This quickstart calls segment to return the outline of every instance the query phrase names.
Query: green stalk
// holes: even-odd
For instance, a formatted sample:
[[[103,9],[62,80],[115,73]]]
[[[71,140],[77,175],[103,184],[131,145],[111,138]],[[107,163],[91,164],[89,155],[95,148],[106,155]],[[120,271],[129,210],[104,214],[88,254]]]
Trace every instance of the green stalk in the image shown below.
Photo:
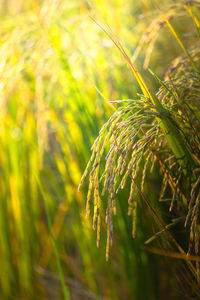
[[[200,38],[200,22],[195,14],[193,13],[192,8],[190,5],[184,5],[184,7],[188,12],[192,18],[194,23],[197,30],[198,35]]]
[[[133,64],[126,53],[119,41],[106,24],[106,30],[98,23],[92,18],[92,19],[104,32],[113,42],[118,49],[121,53],[127,62],[137,81],[145,97],[147,97],[151,102],[160,116],[156,118],[158,122],[166,137],[168,144],[182,168],[186,171],[188,164],[191,165],[196,166],[196,162],[187,148],[181,135],[179,131],[175,121],[171,116],[169,112],[164,108],[162,104],[159,100],[148,88],[144,80],[139,72]]]
[[[38,178],[36,178],[40,191],[42,195],[45,209],[47,218],[47,223],[50,236],[52,240],[54,252],[56,260],[58,272],[60,279],[63,293],[64,299],[65,300],[70,300],[70,296],[68,290],[65,280],[61,264],[61,259],[60,261],[59,253],[57,247],[57,242],[54,236],[52,229],[52,225],[50,215],[47,204],[47,200],[44,191]]]
[[[163,17],[170,30],[178,42],[183,51],[188,58],[192,66],[197,73],[199,73],[199,70],[196,64],[192,58],[190,54],[186,48],[185,47],[182,41],[181,40],[180,34],[178,32],[172,25],[170,21],[169,21],[165,15],[163,15]]]

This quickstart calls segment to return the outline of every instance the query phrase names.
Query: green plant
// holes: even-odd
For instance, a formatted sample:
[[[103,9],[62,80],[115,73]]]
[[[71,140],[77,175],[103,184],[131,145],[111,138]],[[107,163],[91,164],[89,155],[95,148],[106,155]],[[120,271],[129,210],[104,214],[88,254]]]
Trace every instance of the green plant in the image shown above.
[[[0,151],[1,177],[0,214],[0,294],[3,299],[63,299],[62,288],[66,284],[70,291],[70,297],[78,299],[93,299],[105,296],[112,299],[124,299],[132,297],[146,298],[148,288],[141,290],[138,283],[142,281],[145,287],[150,286],[146,278],[148,274],[146,254],[140,252],[137,243],[133,243],[128,234],[129,228],[125,212],[126,204],[121,204],[121,217],[117,220],[116,225],[121,233],[116,239],[115,264],[106,264],[104,251],[99,253],[94,245],[95,235],[89,229],[90,220],[85,220],[85,207],[83,199],[86,195],[86,186],[78,195],[77,188],[84,166],[88,159],[89,148],[100,128],[114,109],[107,101],[102,101],[96,90],[100,89],[105,98],[110,98],[113,93],[118,97],[118,90],[127,97],[131,82],[128,75],[124,86],[120,82],[120,70],[128,74],[114,52],[112,58],[107,60],[110,43],[94,46],[94,41],[99,39],[100,32],[91,26],[86,4],[78,0],[71,2],[49,1],[6,2],[7,9],[5,15],[1,9],[2,25],[0,32],[0,71],[1,77],[0,92],[1,102]],[[127,12],[121,3],[116,7],[110,7],[119,21]],[[140,275],[131,283],[127,280],[130,276],[134,278],[136,268]],[[119,69],[113,73],[109,72],[116,61]],[[126,252],[121,245],[126,235]],[[131,250],[133,247],[138,250],[133,254]],[[121,274],[117,273],[119,264]],[[60,273],[60,264],[64,272]],[[41,195],[41,188],[45,198]],[[106,6],[102,5],[107,13]],[[48,219],[52,220],[50,225]]]
[[[143,78],[131,61],[117,38],[106,24],[101,25],[95,21],[112,41],[126,60],[140,87],[143,94],[136,100],[131,99],[110,101],[118,106],[116,110],[102,128],[92,147],[92,155],[83,175],[80,186],[89,172],[89,184],[86,208],[86,215],[89,216],[91,208],[91,201],[93,197],[93,228],[97,227],[97,246],[99,245],[102,202],[101,198],[107,191],[108,197],[106,213],[107,233],[107,241],[106,256],[108,260],[109,248],[112,244],[113,228],[112,216],[116,214],[116,194],[124,188],[127,180],[131,179],[128,201],[129,208],[128,212],[133,218],[133,237],[135,236],[136,218],[138,202],[141,196],[162,228],[162,232],[167,233],[169,239],[185,260],[187,266],[188,274],[192,274],[199,284],[200,278],[199,251],[200,251],[199,232],[200,169],[199,136],[200,123],[199,116],[199,96],[200,92],[199,61],[200,56],[198,44],[187,50],[182,41],[181,36],[169,20],[171,12],[168,16],[161,11],[161,19],[166,23],[186,55],[180,55],[175,61],[163,82],[151,71],[160,84],[160,89],[156,95],[149,90]],[[160,172],[162,179],[160,187],[160,195],[157,200],[169,199],[169,211],[173,213],[171,223],[165,226],[161,218],[153,207],[156,203],[150,203],[145,185],[146,180],[151,177],[152,172]],[[181,223],[183,229],[188,228],[182,241],[167,229],[177,224]],[[189,12],[198,30],[199,22],[192,12],[191,7],[188,3],[184,8]],[[191,294],[200,295],[197,285],[193,284]],[[190,256],[191,252],[195,254],[195,258]],[[161,235],[156,233],[153,238]],[[173,6],[174,17],[176,10]],[[181,5],[177,8],[182,10]]]

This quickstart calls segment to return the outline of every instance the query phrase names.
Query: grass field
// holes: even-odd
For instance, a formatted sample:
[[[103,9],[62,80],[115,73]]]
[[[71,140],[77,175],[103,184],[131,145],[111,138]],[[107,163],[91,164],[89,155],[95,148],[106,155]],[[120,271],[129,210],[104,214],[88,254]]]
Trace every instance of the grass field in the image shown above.
[[[0,238],[0,299],[40,300],[63,299],[67,300],[92,299],[115,300],[198,299],[200,294],[198,285],[199,275],[199,155],[199,59],[198,44],[200,25],[199,17],[200,1],[160,1],[159,8],[157,1],[141,0],[125,0],[108,1],[98,0],[94,2],[54,0],[5,1],[0,0],[1,23],[0,34]],[[93,150],[94,162],[85,181],[78,192],[78,187]],[[93,187],[95,198],[87,205],[88,193]],[[122,178],[124,188],[114,197]],[[105,177],[105,195],[101,196]],[[187,253],[194,256],[194,261],[188,259]],[[156,214],[147,208],[147,202]],[[139,188],[135,188],[134,177]],[[97,229],[93,229],[97,220]],[[129,143],[136,138],[133,145]],[[90,217],[86,217],[91,209]]]

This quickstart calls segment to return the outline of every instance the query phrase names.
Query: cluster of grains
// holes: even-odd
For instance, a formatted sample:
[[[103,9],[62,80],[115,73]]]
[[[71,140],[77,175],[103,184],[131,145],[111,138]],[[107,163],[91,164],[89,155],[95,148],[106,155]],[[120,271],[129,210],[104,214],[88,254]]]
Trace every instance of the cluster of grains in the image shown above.
[[[185,218],[185,226],[189,226],[190,236],[188,254],[194,251],[196,255],[200,254],[199,228],[200,189],[200,150],[199,152],[200,138],[199,134],[200,126],[200,83],[199,85],[200,76],[192,68],[187,58],[180,56],[174,63],[174,64],[167,74],[164,82],[160,81],[161,87],[157,95],[162,104],[170,114],[183,138],[184,142],[196,162],[196,167],[188,166],[188,168],[183,170],[167,143],[166,138],[159,125],[158,119],[162,117],[151,103],[148,98],[142,96],[137,100],[123,100],[113,101],[114,104],[120,104],[118,108],[99,132],[99,134],[92,147],[92,155],[81,180],[80,185],[81,185],[89,172],[89,185],[86,208],[86,216],[89,217],[91,208],[93,206],[93,228],[97,230],[97,246],[99,246],[100,236],[101,197],[107,192],[108,196],[106,213],[107,235],[106,260],[109,256],[109,249],[112,244],[113,229],[112,218],[116,213],[116,195],[120,189],[124,188],[128,177],[132,178],[130,187],[130,191],[128,199],[128,215],[133,216],[133,223],[132,234],[135,238],[136,223],[137,203],[135,197],[135,186],[134,182],[139,173],[139,187],[143,192],[147,172],[153,172],[155,162],[159,165],[163,180],[160,192],[160,201],[170,201],[169,210],[179,214],[182,213],[182,218]],[[195,62],[199,62],[199,52],[197,48],[191,51],[192,58]],[[197,276],[200,280],[200,266],[197,262]]]
[[[196,168],[188,164],[188,169],[183,172],[178,163],[174,158],[166,158],[165,161],[168,165],[168,175],[171,179],[164,178],[165,183],[163,186],[162,196],[165,194],[164,190],[171,180],[171,188],[173,193],[170,208],[172,209],[174,204],[175,198],[180,198],[184,204],[185,212],[185,227],[189,227],[190,235],[188,250],[188,254],[194,253],[199,256],[200,252],[199,228],[200,224],[200,144],[200,74],[195,71],[186,57],[180,56],[175,60],[173,65],[166,75],[165,81],[159,91],[158,95],[162,102],[168,109],[171,113],[176,121],[182,134],[184,141],[193,157],[196,162]],[[195,47],[190,53],[194,62],[199,66],[200,53],[199,52],[199,47]],[[197,262],[197,278],[200,283],[200,266]]]
[[[93,197],[93,228],[97,228],[97,246],[99,246],[100,234],[100,219],[101,197],[108,191],[108,200],[106,212],[107,235],[106,260],[109,256],[109,249],[112,244],[113,227],[112,218],[116,213],[116,201],[115,197],[119,190],[124,188],[128,177],[133,178],[137,176],[142,160],[145,156],[145,162],[142,173],[141,189],[143,189],[148,164],[151,161],[153,169],[156,156],[151,150],[150,144],[156,138],[158,125],[153,120],[155,116],[155,110],[147,99],[142,97],[138,100],[119,100],[114,102],[122,104],[111,117],[101,130],[98,137],[95,141],[92,147],[92,154],[89,162],[82,177],[80,184],[81,186],[90,169],[90,178],[86,208],[86,217],[89,217],[91,208],[91,200]],[[132,180],[128,202],[128,214],[133,216],[133,227],[132,231],[133,237],[135,236],[136,222],[136,215],[137,205],[134,196],[134,192],[135,186]],[[107,153],[106,157],[103,152]],[[100,184],[102,188],[100,192]],[[102,173],[99,171],[103,169]]]

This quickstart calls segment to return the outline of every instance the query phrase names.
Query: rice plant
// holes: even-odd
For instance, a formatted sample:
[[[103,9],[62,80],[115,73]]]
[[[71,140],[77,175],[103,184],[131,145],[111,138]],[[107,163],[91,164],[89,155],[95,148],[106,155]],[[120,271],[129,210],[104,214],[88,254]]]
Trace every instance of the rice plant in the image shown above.
[[[189,4],[173,6],[167,15],[161,10],[159,16],[159,23],[162,19],[162,24],[166,24],[184,53],[178,56],[166,74],[165,79],[161,80],[151,71],[153,75],[161,86],[156,95],[148,88],[144,80],[123,48],[120,41],[113,33],[108,25],[100,23],[94,19],[97,24],[114,44],[125,59],[138,82],[142,92],[136,99],[110,101],[118,106],[116,110],[102,128],[92,147],[92,154],[81,181],[80,186],[89,172],[89,185],[87,197],[86,214],[87,218],[93,208],[93,226],[97,232],[97,246],[99,246],[102,203],[102,196],[107,192],[107,206],[105,214],[105,221],[107,225],[107,237],[106,258],[109,258],[109,249],[112,244],[113,230],[113,217],[116,213],[117,194],[125,185],[128,179],[130,183],[130,192],[127,198],[128,204],[128,213],[133,219],[132,235],[135,236],[138,201],[142,198],[176,250],[181,254],[187,266],[188,273],[197,280],[197,285],[193,284],[191,294],[199,295],[198,285],[200,281],[199,253],[200,249],[199,238],[199,211],[200,183],[199,122],[199,96],[200,92],[199,77],[199,46],[198,42],[188,50],[185,46],[180,35],[171,22],[171,16],[177,16],[176,12],[183,14],[189,12],[191,17],[190,22],[196,26],[198,33],[199,22],[193,13],[193,7],[199,11],[199,1]],[[148,200],[148,191],[145,191],[145,182],[154,170],[155,165],[162,179],[160,187],[160,195],[156,201],[169,200],[169,210],[172,215],[172,227],[177,221],[184,220],[183,228],[187,230],[181,242],[168,229],[171,224],[165,225],[154,208],[154,204]],[[151,51],[149,50],[145,64],[146,66],[154,43],[157,37],[157,31],[152,38],[150,29],[149,34],[144,38],[151,41]]]
[[[186,196],[187,172],[193,172],[187,166],[187,158],[194,164],[198,164],[197,137],[192,141],[190,132],[198,129],[198,114],[195,104],[197,78],[191,89],[187,79],[184,94],[189,90],[187,104],[196,115],[189,114],[190,120],[184,117],[184,107],[170,95],[175,93],[173,84],[167,76],[158,95],[153,95],[152,88],[160,84],[151,75],[135,73],[146,92],[134,100],[118,101],[114,99],[132,99],[140,89],[134,82],[120,52],[115,51],[113,44],[89,17],[92,12],[87,2],[76,0],[70,2],[62,0],[22,1],[0,0],[1,25],[0,32],[0,120],[0,191],[0,299],[70,299],[74,300],[103,299],[132,299],[143,300],[166,299],[181,299],[176,279],[166,267],[166,262],[150,252],[186,259],[185,254],[170,251],[168,242],[160,240],[165,230],[186,253],[187,247],[182,240],[173,235],[173,229],[185,222],[188,199],[184,200]],[[139,48],[147,48],[146,67],[150,66],[160,77],[169,65],[169,61],[182,51],[179,43],[173,43],[169,32],[165,42],[167,23],[161,22],[163,13],[155,13],[152,1],[106,1],[96,0],[95,5],[112,28],[125,43],[127,50],[124,56],[134,72],[131,57],[136,56],[138,66],[143,64],[144,57]],[[184,20],[183,32],[189,32],[192,25],[198,35],[198,0],[194,6],[187,4],[185,8],[176,2],[175,8],[171,7],[169,21],[179,26],[178,18]],[[89,157],[89,149],[100,129],[109,118],[94,146],[94,160],[90,162],[91,188],[92,193],[88,193],[87,216],[93,209],[90,197],[95,194],[95,212],[93,220],[85,218],[85,200],[87,196],[87,184],[77,193],[77,187]],[[197,223],[191,226],[197,195],[197,170],[191,180],[192,194],[191,211],[187,219],[188,233],[196,230]],[[159,126],[159,120],[172,129],[178,145],[171,150],[165,147],[165,137]],[[139,198],[145,196],[162,225],[161,231],[153,223]],[[179,39],[185,45],[198,68],[198,51],[190,49],[195,37]],[[168,203],[168,197],[171,201],[173,217],[163,218],[157,209]],[[177,263],[169,266],[178,270],[177,277],[182,274],[192,282],[182,265]],[[140,185],[138,191],[130,177],[131,164],[135,165],[136,182]],[[159,243],[167,248],[144,247],[145,239]],[[148,30],[151,23],[155,19],[156,28],[165,34],[157,32],[157,39]],[[191,272],[196,272],[189,262],[197,260],[197,256],[191,247],[188,261]],[[191,66],[186,58],[181,58],[176,72],[183,67],[180,63],[184,60],[189,74]],[[172,44],[170,54],[166,56],[166,44]],[[164,96],[166,88],[171,91],[167,100]],[[158,186],[149,196],[153,183]],[[178,115],[169,106],[171,100]],[[182,159],[182,151],[187,152],[186,159]],[[167,59],[156,62],[162,55]],[[110,195],[108,208],[105,199]],[[166,1],[159,1],[163,9]],[[105,195],[101,196],[100,189],[104,189]],[[177,77],[172,69],[170,76]],[[105,214],[107,221],[107,240],[106,233]],[[172,200],[171,189],[176,195]],[[179,174],[180,167],[180,179],[173,178]],[[159,187],[162,178],[164,187]],[[132,122],[136,128],[132,133]],[[91,230],[92,223],[97,232]],[[159,192],[161,203],[157,202]],[[183,123],[187,125],[186,134]],[[145,31],[145,36],[138,42]],[[153,152],[152,146],[158,147]],[[179,135],[175,135],[179,127]],[[127,216],[127,209],[131,217]]]

